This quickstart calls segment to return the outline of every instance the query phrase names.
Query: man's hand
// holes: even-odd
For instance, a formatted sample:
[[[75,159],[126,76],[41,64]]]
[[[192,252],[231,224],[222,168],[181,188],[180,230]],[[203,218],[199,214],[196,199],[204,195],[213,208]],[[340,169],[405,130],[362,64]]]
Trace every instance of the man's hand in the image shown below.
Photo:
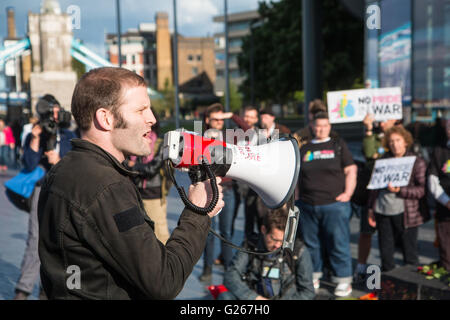
[[[55,150],[52,150],[45,152],[45,155],[48,159],[49,164],[54,165],[60,161],[61,160],[59,155]]]
[[[367,114],[363,120],[363,123],[366,129],[366,131],[371,132],[373,128],[374,116],[371,114]]]
[[[233,115],[233,113],[231,112],[228,112],[224,113],[218,113],[215,117],[220,120],[231,119]]]
[[[264,297],[260,295],[259,295],[254,299],[257,300],[269,300],[269,299]]]
[[[368,209],[368,221],[370,226],[374,228],[376,227],[376,222],[374,213],[373,209]]]
[[[390,192],[395,193],[401,192],[400,191],[400,187],[393,187],[391,183],[389,183],[387,188]]]
[[[195,205],[201,207],[206,207],[211,202],[213,194],[212,189],[210,184],[210,180],[205,181],[197,183],[189,186],[189,192],[188,199]],[[218,214],[219,212],[224,206],[222,187],[220,183],[222,179],[220,177],[216,177],[216,181],[218,186],[219,197],[218,201],[214,209],[208,214],[211,218]]]
[[[344,192],[345,193],[342,193],[336,197],[336,201],[341,202],[346,202],[350,201],[351,197],[352,196],[348,194]]]

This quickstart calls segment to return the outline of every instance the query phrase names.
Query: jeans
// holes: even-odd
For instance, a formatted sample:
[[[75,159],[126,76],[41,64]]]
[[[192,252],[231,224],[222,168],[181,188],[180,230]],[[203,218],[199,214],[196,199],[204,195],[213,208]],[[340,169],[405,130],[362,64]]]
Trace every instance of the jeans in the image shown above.
[[[219,233],[227,240],[231,241],[232,228],[234,212],[235,202],[235,196],[233,188],[228,188],[223,190],[223,198],[225,205],[222,210],[218,215],[219,223]],[[213,265],[214,257],[214,244],[215,236],[210,232],[208,235],[204,252],[204,265],[210,267]],[[222,242],[221,245],[221,250],[224,262],[225,269],[229,266],[233,257],[233,250],[230,246],[226,245]],[[211,229],[216,230],[216,222],[217,216],[212,219]]]
[[[0,165],[5,165],[9,167],[13,164],[12,158],[13,154],[13,150],[7,145],[4,145],[0,147]]]
[[[387,216],[375,213],[375,217],[378,231],[378,237],[382,266],[382,271],[388,271],[394,269],[395,267],[394,255],[396,242],[399,241],[402,249],[404,261],[405,264],[417,265],[419,261],[418,260],[417,240],[418,234],[418,228],[416,227],[404,229],[404,213],[392,216]]]
[[[300,208],[300,224],[299,228],[303,236],[306,245],[311,255],[313,264],[313,278],[316,280],[322,277],[323,266],[325,257],[328,259],[333,273],[331,280],[335,283],[352,283],[352,261],[350,247],[350,229],[349,224],[351,216],[351,208],[349,202],[337,202],[326,205],[310,205],[299,201],[295,204]]]

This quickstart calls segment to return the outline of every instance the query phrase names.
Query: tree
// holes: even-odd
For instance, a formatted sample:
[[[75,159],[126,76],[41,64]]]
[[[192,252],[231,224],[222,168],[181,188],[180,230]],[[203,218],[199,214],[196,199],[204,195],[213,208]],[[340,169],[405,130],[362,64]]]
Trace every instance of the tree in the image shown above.
[[[252,33],[243,39],[242,51],[238,58],[240,71],[247,76],[240,88],[246,101],[250,101],[250,71],[251,59],[253,55],[254,75],[254,90],[255,100],[280,103],[284,103],[294,100],[295,91],[303,91],[302,42],[302,1],[296,0],[282,0],[278,2],[260,3],[258,11],[264,24],[252,29]],[[352,16],[338,0],[313,0],[323,2],[322,29],[323,67],[323,90],[350,89],[358,78],[363,79],[364,22]]]
[[[151,99],[152,103],[152,108],[158,115],[162,115],[166,118],[170,117],[175,107],[175,91],[173,85],[169,85],[168,79],[165,79],[164,89],[160,92],[162,96],[160,97]]]
[[[237,87],[234,83],[230,81],[229,83],[230,95],[230,108],[231,112],[236,112],[240,110],[242,106],[242,99],[241,95],[238,91]],[[222,105],[225,106],[225,96],[222,96],[220,100]]]

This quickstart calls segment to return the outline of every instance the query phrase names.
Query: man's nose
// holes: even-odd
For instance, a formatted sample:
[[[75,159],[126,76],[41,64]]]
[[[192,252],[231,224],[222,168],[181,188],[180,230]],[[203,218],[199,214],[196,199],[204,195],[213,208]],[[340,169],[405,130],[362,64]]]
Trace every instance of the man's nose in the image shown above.
[[[157,122],[155,117],[150,107],[149,107],[146,112],[145,115],[145,119],[146,123],[151,123],[153,125]]]

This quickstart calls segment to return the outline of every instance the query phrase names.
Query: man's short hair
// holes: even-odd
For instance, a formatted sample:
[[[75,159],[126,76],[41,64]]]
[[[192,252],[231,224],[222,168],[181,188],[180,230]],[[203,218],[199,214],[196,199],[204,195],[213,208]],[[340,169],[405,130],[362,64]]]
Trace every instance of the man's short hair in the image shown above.
[[[314,99],[316,100],[311,101],[309,105],[309,112],[313,115],[320,112],[327,112],[327,108],[323,101],[319,99]]]
[[[268,233],[270,233],[272,229],[276,228],[277,229],[284,231],[286,226],[288,214],[288,209],[286,206],[280,207],[282,208],[272,210],[268,210],[267,214],[263,216],[263,225],[265,226],[267,234]]]
[[[213,113],[219,112],[223,112],[224,111],[224,107],[219,103],[214,103],[206,108],[204,115],[205,119],[211,117],[209,116]]]
[[[258,108],[254,106],[250,105],[245,107],[244,107],[243,111],[244,113],[248,111],[252,111],[252,110],[256,111],[257,115],[259,113]]]
[[[72,98],[71,107],[71,111],[78,126],[81,131],[86,131],[91,127],[96,111],[100,108],[104,108],[110,110],[117,121],[115,127],[121,127],[123,120],[119,108],[122,102],[124,87],[131,87],[146,86],[145,80],[137,74],[124,68],[110,67],[103,67],[90,70],[81,77],[76,86]]]

